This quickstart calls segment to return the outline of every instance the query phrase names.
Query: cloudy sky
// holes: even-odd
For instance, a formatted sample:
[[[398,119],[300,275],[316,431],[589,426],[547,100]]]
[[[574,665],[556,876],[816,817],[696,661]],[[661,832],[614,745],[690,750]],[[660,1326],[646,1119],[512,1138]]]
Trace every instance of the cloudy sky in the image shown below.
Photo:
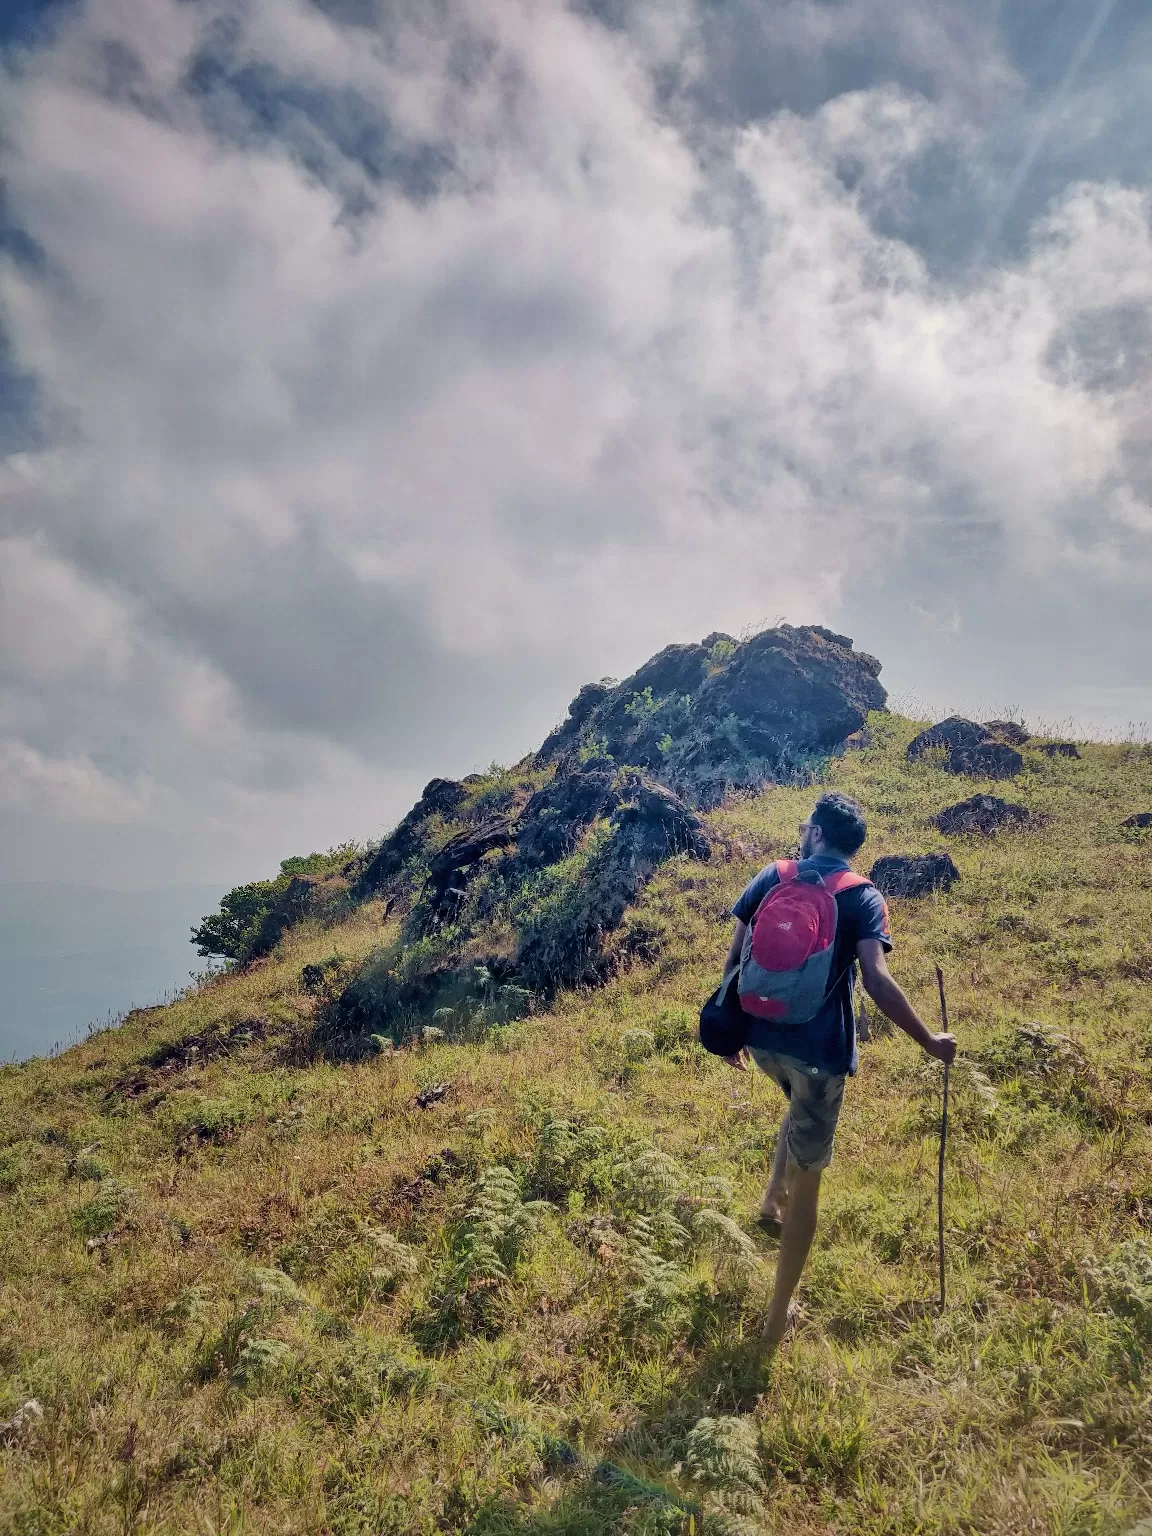
[[[626,672],[666,642],[785,618],[830,623],[882,658],[889,688],[939,706],[1006,707],[1109,731],[1152,717],[1147,597],[1152,566],[1152,11],[1143,0],[209,0],[110,0],[19,6],[0,26],[0,831],[6,879],[66,879],[121,886],[252,879],[287,854],[381,833],[434,772],[460,774],[535,745],[585,679]]]

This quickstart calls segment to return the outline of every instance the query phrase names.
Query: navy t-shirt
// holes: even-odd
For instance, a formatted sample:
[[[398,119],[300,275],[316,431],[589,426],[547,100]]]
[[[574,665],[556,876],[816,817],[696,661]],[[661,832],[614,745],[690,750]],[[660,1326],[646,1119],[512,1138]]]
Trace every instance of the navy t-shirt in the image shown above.
[[[886,904],[876,887],[862,884],[837,895],[837,927],[828,994],[819,1012],[805,1024],[780,1025],[748,1014],[748,1043],[754,1047],[775,1051],[834,1073],[855,1075],[858,1067],[854,1007],[856,945],[863,940],[878,939],[887,951],[892,948]],[[779,882],[774,862],[761,871],[750,883],[732,908],[732,915],[747,926],[770,889]],[[845,860],[828,855],[816,855],[800,864],[825,876],[851,867]]]

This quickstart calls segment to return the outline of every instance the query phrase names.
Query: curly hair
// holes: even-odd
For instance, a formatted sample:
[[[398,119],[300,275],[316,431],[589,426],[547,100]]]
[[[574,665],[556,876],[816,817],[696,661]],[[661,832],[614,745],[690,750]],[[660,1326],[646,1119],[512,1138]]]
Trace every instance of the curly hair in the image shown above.
[[[854,854],[864,842],[867,832],[866,823],[862,807],[857,801],[841,793],[829,793],[820,797],[812,811],[810,820],[821,829],[828,844],[845,855]]]

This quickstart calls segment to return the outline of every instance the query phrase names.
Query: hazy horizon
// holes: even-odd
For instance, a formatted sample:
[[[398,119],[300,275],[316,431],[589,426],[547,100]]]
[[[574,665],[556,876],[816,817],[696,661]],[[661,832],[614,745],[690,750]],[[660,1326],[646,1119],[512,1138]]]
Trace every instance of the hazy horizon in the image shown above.
[[[128,891],[90,885],[44,882],[0,882],[0,1064],[68,1046],[134,1007],[149,1006],[188,986],[191,973],[201,973],[209,966],[190,942],[190,926],[217,905],[224,889],[208,885],[183,885]]]

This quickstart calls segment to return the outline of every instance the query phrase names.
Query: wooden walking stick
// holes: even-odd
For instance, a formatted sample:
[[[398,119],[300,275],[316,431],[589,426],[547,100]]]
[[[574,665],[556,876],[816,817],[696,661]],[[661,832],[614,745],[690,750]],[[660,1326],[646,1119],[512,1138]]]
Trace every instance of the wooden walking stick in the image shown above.
[[[939,1296],[939,1309],[944,1312],[946,1298],[944,1216],[944,1181],[948,1112],[949,1078],[950,1065],[945,1061],[943,1077],[943,1098],[937,1186]],[[938,964],[936,970],[943,1030],[946,1034],[949,1029],[943,972]]]

